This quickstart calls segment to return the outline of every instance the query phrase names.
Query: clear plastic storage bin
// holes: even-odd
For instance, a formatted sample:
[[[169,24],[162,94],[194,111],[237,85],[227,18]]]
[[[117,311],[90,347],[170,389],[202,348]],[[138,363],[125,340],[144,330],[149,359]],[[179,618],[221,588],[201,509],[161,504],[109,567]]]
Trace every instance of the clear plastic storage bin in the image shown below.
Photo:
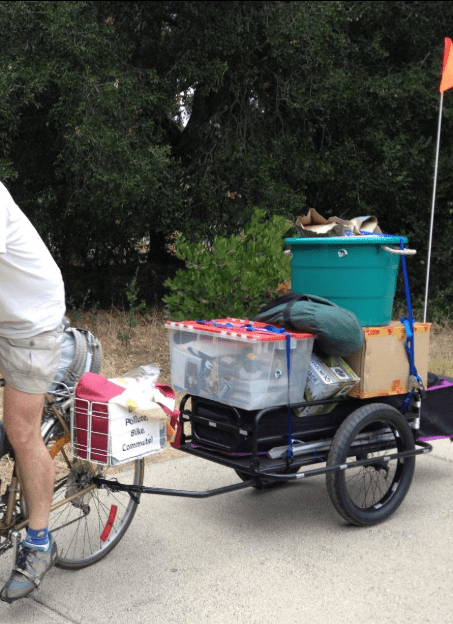
[[[203,323],[196,321],[167,322],[166,326],[169,331],[172,385],[175,389],[248,410],[303,402],[306,379],[314,338],[311,334],[290,332],[284,333],[274,333],[265,329],[273,326],[228,318]],[[288,385],[286,334],[289,334],[290,380]]]

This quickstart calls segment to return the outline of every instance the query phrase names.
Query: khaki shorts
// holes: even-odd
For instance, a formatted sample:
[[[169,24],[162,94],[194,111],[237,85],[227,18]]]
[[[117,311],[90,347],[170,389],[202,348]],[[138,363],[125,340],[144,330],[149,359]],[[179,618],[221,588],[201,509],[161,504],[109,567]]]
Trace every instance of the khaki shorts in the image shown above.
[[[7,384],[19,391],[34,394],[43,394],[47,392],[52,383],[60,361],[62,332],[62,326],[54,330],[45,332],[29,338],[10,338],[0,337],[0,371]]]

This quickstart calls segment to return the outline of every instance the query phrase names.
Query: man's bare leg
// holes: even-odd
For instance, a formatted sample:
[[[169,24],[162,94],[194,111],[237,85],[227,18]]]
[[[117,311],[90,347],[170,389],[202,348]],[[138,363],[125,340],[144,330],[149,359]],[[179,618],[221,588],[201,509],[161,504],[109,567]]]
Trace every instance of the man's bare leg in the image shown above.
[[[26,539],[21,544],[16,556],[11,575],[0,592],[0,600],[10,603],[27,596],[38,586],[49,569],[54,566],[58,559],[58,549],[52,537],[48,532],[48,524],[54,479],[54,469],[53,462],[40,434],[41,419],[44,397],[40,394],[30,394],[21,392],[5,384],[4,405],[4,423],[6,432],[15,452],[21,483],[29,513],[29,526]]]
[[[29,514],[29,527],[36,530],[47,527],[54,484],[54,463],[43,441],[40,430],[44,397],[40,394],[30,394],[21,392],[6,384],[4,391],[4,410],[3,421],[8,438],[15,451],[16,460],[18,464],[22,488],[24,492]]]

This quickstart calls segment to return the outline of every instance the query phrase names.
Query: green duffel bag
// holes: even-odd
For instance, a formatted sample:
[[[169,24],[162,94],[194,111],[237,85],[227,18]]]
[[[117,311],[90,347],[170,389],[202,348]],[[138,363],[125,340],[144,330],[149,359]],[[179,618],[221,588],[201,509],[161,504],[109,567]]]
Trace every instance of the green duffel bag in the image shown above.
[[[300,331],[312,333],[317,337],[316,344],[327,355],[333,355],[343,357],[350,355],[362,347],[364,340],[363,330],[354,313],[339,306],[328,300],[318,296],[295,293],[290,293],[276,299],[262,308],[252,320],[276,325],[292,331]]]

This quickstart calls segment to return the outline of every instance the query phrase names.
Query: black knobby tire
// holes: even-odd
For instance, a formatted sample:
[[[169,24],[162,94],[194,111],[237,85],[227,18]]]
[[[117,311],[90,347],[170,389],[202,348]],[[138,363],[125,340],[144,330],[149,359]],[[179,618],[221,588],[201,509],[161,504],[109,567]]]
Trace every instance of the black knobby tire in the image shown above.
[[[376,462],[370,465],[337,470],[326,474],[327,488],[331,501],[341,516],[350,523],[359,526],[369,526],[384,521],[399,507],[407,493],[411,483],[415,467],[415,456],[386,460],[389,454],[412,450],[415,448],[413,432],[406,420],[396,409],[385,404],[374,403],[366,405],[353,412],[338,429],[333,439],[328,458],[327,466],[341,465],[358,460],[375,458]],[[380,442],[376,441],[377,436],[381,437]]]
[[[59,557],[56,566],[65,569],[80,569],[96,563],[110,552],[124,536],[136,512],[140,494],[136,494],[136,501],[126,492],[113,492],[109,489],[96,487],[87,492],[92,480],[92,476],[87,463],[72,456],[69,435],[64,436],[58,423],[49,433],[47,444],[56,465],[55,491],[52,504],[63,504],[50,512],[49,527],[57,544]],[[98,466],[96,472],[101,478],[116,479],[122,483],[142,485],[144,476],[144,460],[140,459],[114,467]],[[71,502],[65,502],[68,497],[72,497]],[[80,491],[80,497],[74,497]]]

